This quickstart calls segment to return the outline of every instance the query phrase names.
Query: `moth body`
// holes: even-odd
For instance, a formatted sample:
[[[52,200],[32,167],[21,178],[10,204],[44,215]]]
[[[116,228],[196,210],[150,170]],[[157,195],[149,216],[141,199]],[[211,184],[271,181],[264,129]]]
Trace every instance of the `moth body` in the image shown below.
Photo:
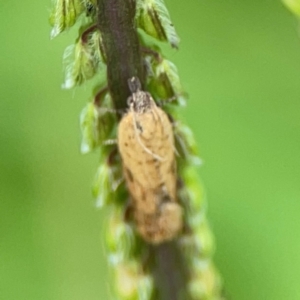
[[[128,189],[132,199],[132,205],[134,213],[134,217],[138,231],[146,241],[154,243],[160,243],[164,241],[170,240],[178,234],[182,226],[182,207],[177,203],[176,194],[176,179],[177,181],[175,154],[173,129],[168,117],[164,111],[156,105],[150,94],[139,89],[139,85],[134,81],[138,78],[132,78],[132,83],[136,84],[132,96],[128,99],[129,105],[129,111],[125,114],[120,122],[118,129],[118,146],[122,159],[124,175]]]

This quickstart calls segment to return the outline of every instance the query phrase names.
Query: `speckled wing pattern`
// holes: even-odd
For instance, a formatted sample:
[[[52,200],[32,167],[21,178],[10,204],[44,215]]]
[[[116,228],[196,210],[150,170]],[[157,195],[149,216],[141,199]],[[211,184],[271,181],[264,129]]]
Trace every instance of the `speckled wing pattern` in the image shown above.
[[[148,242],[156,244],[164,242],[175,238],[182,228],[182,207],[177,203],[176,190],[176,166],[174,140],[172,125],[166,113],[160,108],[156,104],[149,93],[141,91],[136,87],[132,95],[129,99],[129,111],[125,114],[120,122],[118,129],[118,146],[120,154],[122,158],[124,175],[128,189],[132,199],[132,207],[137,230],[144,239]],[[135,78],[129,79],[133,82],[139,79]]]

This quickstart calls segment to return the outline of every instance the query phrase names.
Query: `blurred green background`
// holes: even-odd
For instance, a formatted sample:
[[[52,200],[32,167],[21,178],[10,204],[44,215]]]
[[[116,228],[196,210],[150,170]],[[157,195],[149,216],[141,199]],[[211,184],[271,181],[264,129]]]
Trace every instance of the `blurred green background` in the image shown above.
[[[168,0],[167,4],[181,40],[180,51],[168,51],[169,58],[176,63],[184,86],[189,95],[188,105],[183,114],[195,133],[204,163],[200,171],[208,196],[209,216],[217,241],[216,262],[224,277],[227,293],[232,300],[300,300],[300,294],[300,43],[298,22],[283,6],[279,0],[224,1],[190,0]],[[1,39],[0,54],[0,200],[0,300],[83,300],[110,299],[108,270],[103,246],[105,209],[100,211],[95,208],[89,189],[98,164],[97,154],[85,156],[79,154],[80,138],[78,120],[79,112],[91,95],[89,86],[71,91],[62,91],[60,87],[63,77],[61,58],[65,47],[74,41],[75,29],[50,42],[49,35],[48,12],[51,5],[50,1],[0,1]]]

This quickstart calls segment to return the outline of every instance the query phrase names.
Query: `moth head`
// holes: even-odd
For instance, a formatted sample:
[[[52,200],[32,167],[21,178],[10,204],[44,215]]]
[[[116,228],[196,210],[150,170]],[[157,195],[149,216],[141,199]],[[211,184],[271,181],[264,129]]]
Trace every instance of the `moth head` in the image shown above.
[[[129,88],[133,95],[128,98],[127,103],[130,109],[137,113],[145,113],[152,109],[153,105],[155,105],[154,101],[149,93],[141,90],[141,85],[140,81],[137,77],[133,77],[129,79],[128,80],[128,84]]]

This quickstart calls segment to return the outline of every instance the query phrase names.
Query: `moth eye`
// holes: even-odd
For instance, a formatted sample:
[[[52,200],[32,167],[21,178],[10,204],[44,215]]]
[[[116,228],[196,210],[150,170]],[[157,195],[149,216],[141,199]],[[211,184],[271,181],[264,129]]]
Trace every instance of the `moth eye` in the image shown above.
[[[132,105],[134,102],[132,97],[129,97],[127,100],[127,104],[129,107],[132,106]]]

